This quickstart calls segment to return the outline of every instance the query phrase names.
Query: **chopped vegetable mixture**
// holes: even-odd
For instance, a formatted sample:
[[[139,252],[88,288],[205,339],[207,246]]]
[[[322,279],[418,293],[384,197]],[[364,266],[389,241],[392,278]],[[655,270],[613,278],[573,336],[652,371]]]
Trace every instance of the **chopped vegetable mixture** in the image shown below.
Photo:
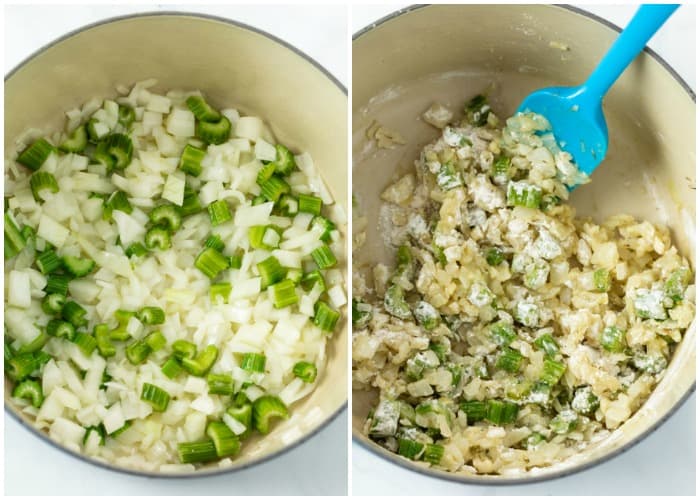
[[[5,162],[5,374],[13,382],[12,396],[19,408],[53,439],[71,449],[129,468],[168,471],[193,470],[197,464],[218,461],[223,466],[239,453],[249,435],[270,433],[279,420],[292,418],[291,405],[314,390],[326,363],[326,346],[341,321],[346,298],[340,263],[344,258],[344,211],[333,200],[308,153],[296,154],[275,139],[264,122],[256,116],[242,116],[234,109],[217,110],[198,92],[154,93],[154,80],[122,89],[120,98],[88,101],[82,108],[68,111],[66,131],[47,136],[33,129],[17,142],[19,154]],[[293,441],[297,435],[294,428],[278,439]]]
[[[567,202],[570,187],[589,181],[558,146],[544,117],[526,112],[499,122],[484,95],[467,102],[462,117],[452,122],[452,112],[436,102],[423,117],[441,131],[438,139],[424,147],[414,169],[384,190],[379,229],[396,253],[394,264],[354,269],[353,281],[353,383],[356,390],[374,391],[378,396],[363,428],[370,438],[395,454],[445,470],[475,474],[514,474],[559,463],[620,426],[638,410],[663,375],[675,348],[695,316],[695,288],[689,263],[672,244],[668,230],[623,214],[599,222],[579,217]],[[365,234],[353,234],[354,242],[364,242]]]

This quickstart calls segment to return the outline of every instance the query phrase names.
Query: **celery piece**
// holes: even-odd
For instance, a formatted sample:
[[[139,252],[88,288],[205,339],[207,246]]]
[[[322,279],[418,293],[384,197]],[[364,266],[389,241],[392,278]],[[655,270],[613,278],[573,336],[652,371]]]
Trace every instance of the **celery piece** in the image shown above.
[[[495,400],[490,400],[487,402],[486,413],[486,420],[487,420],[497,425],[512,423],[517,419],[519,408],[517,404],[511,402]]]
[[[272,419],[287,419],[289,416],[289,412],[286,406],[277,396],[269,395],[264,395],[257,399],[253,403],[253,425],[257,431],[265,435],[269,432]]]
[[[340,313],[329,306],[326,302],[319,300],[314,306],[314,312],[313,323],[322,330],[329,333],[333,332],[340,317]]]
[[[317,368],[315,364],[305,361],[299,361],[294,365],[293,370],[293,374],[298,378],[307,383],[313,383],[317,376]]]
[[[175,356],[172,356],[167,359],[167,361],[162,365],[161,370],[164,375],[170,379],[173,379],[179,375],[183,370],[179,362]]]
[[[222,144],[229,139],[231,128],[231,123],[225,116],[221,116],[218,121],[213,122],[197,121],[195,128],[195,136],[200,139],[209,144]]]
[[[6,211],[4,217],[4,254],[6,260],[14,257],[26,246],[26,239],[22,234],[14,218],[11,213]]]
[[[163,412],[167,409],[170,399],[170,395],[163,389],[155,385],[148,383],[144,383],[142,390],[140,399],[150,404],[154,411]]]
[[[692,274],[689,268],[685,267],[681,267],[671,272],[664,285],[664,289],[666,294],[674,303],[678,303],[682,301],[685,292],[691,280]]]
[[[491,174],[493,178],[501,182],[507,180],[511,177],[511,159],[505,156],[501,156],[494,161],[492,167]]]
[[[599,399],[593,392],[591,386],[584,386],[576,389],[574,396],[571,403],[572,408],[578,413],[582,415],[591,415],[599,408]]]
[[[30,179],[30,186],[34,199],[38,202],[43,202],[42,194],[44,191],[48,191],[52,193],[56,193],[60,190],[58,184],[53,174],[43,171],[38,171],[33,173]]]
[[[507,204],[510,206],[521,206],[529,208],[539,208],[542,197],[542,191],[540,187],[529,183],[525,181],[512,181],[508,183],[507,194]]]
[[[289,279],[285,279],[269,287],[270,292],[274,307],[280,309],[295,304],[300,300],[296,293],[296,288],[294,282]]]
[[[397,453],[402,456],[413,460],[417,458],[424,450],[425,444],[409,439],[399,438],[398,443],[398,448]]]
[[[164,228],[156,226],[147,231],[144,239],[145,245],[148,249],[156,249],[165,250],[171,247],[171,240],[169,232]]]
[[[278,201],[282,195],[287,194],[292,190],[288,183],[281,178],[275,175],[274,175],[260,185],[262,195],[269,201],[278,202]]]
[[[43,402],[44,398],[40,383],[34,380],[24,380],[17,385],[12,392],[12,397],[22,399],[29,400],[34,408],[40,408]]]
[[[67,321],[77,328],[81,327],[86,325],[88,321],[86,317],[87,311],[81,306],[73,301],[69,301],[65,303],[61,312],[63,319]]]
[[[35,264],[37,268],[42,274],[47,275],[52,273],[60,268],[63,264],[60,258],[56,254],[54,250],[48,249],[41,253],[36,256]]]
[[[184,464],[191,463],[202,463],[214,461],[218,458],[215,445],[211,439],[197,442],[193,442],[177,443],[179,461]]]
[[[47,294],[44,298],[42,302],[42,310],[47,314],[52,315],[56,315],[60,313],[66,301],[66,297],[63,295],[54,293],[52,294]]]
[[[130,106],[119,104],[118,111],[118,123],[121,124],[124,129],[128,131],[131,125],[135,120],[135,110]]]
[[[439,187],[444,191],[447,191],[463,185],[462,180],[460,175],[453,163],[450,162],[442,164],[439,169],[436,177],[436,181]]]
[[[372,318],[372,307],[368,304],[365,303],[360,300],[353,298],[352,301],[352,317],[353,327],[359,329],[363,329],[368,325]],[[302,282],[303,285],[303,279]]]
[[[549,276],[550,266],[544,261],[540,259],[536,259],[525,266],[524,284],[529,288],[534,290],[540,288],[546,284]]]
[[[327,243],[331,240],[331,232],[337,228],[334,223],[328,219],[320,215],[313,217],[311,224],[311,229],[321,229],[321,234],[319,237],[320,240]]]
[[[86,149],[88,141],[88,135],[86,125],[82,124],[75,128],[59,146],[59,150],[69,153],[80,153]]]
[[[386,292],[384,298],[384,306],[386,311],[390,314],[404,320],[409,319],[413,317],[410,306],[405,300],[404,295],[404,290],[399,286],[394,284],[389,287]]]
[[[209,373],[207,376],[207,382],[209,390],[209,394],[227,395],[229,396],[233,394],[233,380],[231,376],[227,374],[215,374]]]
[[[505,256],[502,250],[496,247],[491,247],[486,251],[485,256],[486,260],[489,265],[494,266],[498,265],[505,260]]]
[[[433,330],[441,323],[441,318],[439,313],[436,308],[429,303],[424,301],[419,301],[414,308],[414,314],[416,319],[425,330]]]
[[[276,160],[270,163],[275,166],[275,171],[280,174],[285,176],[290,174],[297,166],[293,155],[287,147],[281,144],[277,144],[275,147],[276,151]]]
[[[496,363],[496,368],[504,370],[511,373],[514,373],[519,371],[523,359],[523,355],[518,351],[512,348],[506,347],[503,352],[503,353],[498,359]]]
[[[165,314],[162,308],[153,306],[144,306],[136,313],[136,317],[143,323],[147,325],[152,325],[163,324],[165,320]]]
[[[236,455],[240,450],[241,444],[239,439],[228,427],[224,422],[209,422],[206,429],[207,436],[213,441],[216,451],[217,457],[226,457]]]
[[[529,450],[537,448],[541,443],[545,442],[545,438],[541,433],[534,432],[528,436],[525,440],[525,448]]]
[[[606,292],[610,289],[611,283],[610,274],[607,269],[600,268],[593,272],[593,279],[595,291],[600,292]]]
[[[299,204],[298,209],[299,212],[310,213],[317,216],[321,214],[322,202],[321,198],[315,196],[303,194],[299,194],[298,199]]]
[[[660,353],[652,354],[635,353],[632,359],[632,364],[638,369],[644,372],[654,375],[658,374],[666,368],[668,364],[667,359]]]
[[[39,334],[30,341],[19,348],[17,352],[19,354],[32,353],[37,351],[44,347],[44,346],[48,341],[50,337],[46,332],[41,331]]]
[[[49,143],[46,139],[40,138],[25,149],[18,155],[16,161],[30,169],[36,171],[42,166],[51,153],[55,151],[54,146]]]
[[[385,438],[394,436],[397,433],[400,414],[400,406],[398,401],[382,398],[376,407],[373,414],[368,434],[374,438]]]
[[[512,325],[504,321],[500,321],[493,324],[489,327],[491,334],[492,339],[498,344],[502,346],[508,346],[516,339],[517,335]]]
[[[219,252],[213,248],[207,247],[199,254],[195,260],[195,267],[212,280],[222,271],[229,267],[229,260]]]
[[[537,348],[544,351],[549,356],[553,356],[557,354],[559,350],[556,342],[550,334],[543,334],[536,339],[534,344]]]
[[[179,163],[178,168],[187,174],[197,177],[201,174],[202,170],[201,162],[206,155],[206,151],[191,145],[187,144],[182,152]]]
[[[228,282],[219,282],[211,285],[210,290],[210,299],[212,303],[216,303],[219,297],[222,301],[225,305],[229,300],[230,295],[232,290],[232,285]]]
[[[70,341],[72,341],[75,335],[75,327],[69,322],[56,319],[52,319],[47,323],[46,330],[49,335],[54,336],[58,338],[65,338]]]
[[[487,415],[487,404],[482,401],[467,401],[460,403],[459,408],[464,412],[467,417],[467,421],[469,424],[480,421],[485,419]]]
[[[131,163],[133,150],[133,145],[130,137],[124,134],[115,133],[109,136],[104,140],[106,144],[106,151],[111,155],[114,160],[114,168],[119,169],[123,169]]]
[[[540,208],[543,212],[547,212],[558,205],[562,201],[558,196],[550,194],[542,195],[542,199],[540,203]]]
[[[543,371],[540,377],[542,381],[546,383],[551,386],[555,385],[563,375],[566,370],[566,365],[563,363],[555,361],[549,358],[545,358],[543,365]]]
[[[228,203],[224,200],[218,200],[213,202],[208,206],[208,210],[212,226],[216,226],[228,221],[232,219],[232,215],[229,208]]]
[[[83,277],[90,273],[94,268],[96,262],[88,258],[83,258],[66,255],[62,259],[63,266],[73,277]]]
[[[202,96],[193,95],[186,98],[186,105],[194,115],[196,119],[206,122],[217,122],[221,117],[220,112],[210,106]]]
[[[244,353],[241,362],[240,367],[244,370],[251,372],[265,373],[266,357],[264,354],[249,352],[248,353]]]
[[[86,356],[90,356],[93,352],[98,346],[97,340],[91,335],[83,332],[77,331],[72,341],[74,343],[78,346],[81,351]]]
[[[155,225],[167,228],[170,232],[174,232],[180,228],[182,221],[182,217],[179,208],[175,205],[169,203],[155,207],[149,214],[150,221]]]
[[[211,368],[218,357],[219,351],[217,347],[213,345],[209,345],[193,359],[187,358],[183,358],[181,361],[183,368],[191,374],[197,376],[204,376]]]
[[[264,289],[279,282],[285,278],[286,272],[279,262],[274,256],[271,256],[257,264],[257,268],[261,278],[261,288]]]
[[[550,421],[549,427],[555,434],[567,434],[575,430],[578,424],[578,415],[572,410],[568,409],[564,409]]]
[[[601,335],[600,342],[602,347],[608,352],[617,353],[623,352],[626,346],[625,336],[625,332],[616,326],[606,326]]]
[[[464,109],[466,119],[471,124],[475,126],[484,126],[487,122],[488,116],[491,111],[491,108],[485,95],[478,94],[466,103]]]
[[[311,252],[311,256],[319,269],[327,269],[332,267],[337,264],[337,260],[329,246],[324,244],[319,247],[315,249]]]

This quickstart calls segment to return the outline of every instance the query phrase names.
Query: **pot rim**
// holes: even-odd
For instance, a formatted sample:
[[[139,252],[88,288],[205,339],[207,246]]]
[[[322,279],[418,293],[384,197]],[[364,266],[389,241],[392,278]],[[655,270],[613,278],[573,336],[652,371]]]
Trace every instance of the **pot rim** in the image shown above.
[[[318,434],[340,415],[348,407],[348,399],[323,420],[315,429],[277,451],[238,465],[234,462],[230,467],[200,469],[193,472],[173,473],[163,473],[155,471],[142,471],[119,466],[108,462],[100,461],[82,453],[78,453],[63,446],[20,417],[17,411],[8,404],[6,395],[4,407],[6,412],[24,428],[56,449],[82,461],[113,472],[154,479],[185,479],[211,477],[244,470],[276,458],[296,448]],[[141,18],[168,17],[194,18],[200,20],[214,21],[226,24],[231,27],[246,30],[263,36],[298,55],[317,69],[347,96],[347,88],[328,70],[312,57],[290,43],[262,29],[232,19],[196,12],[163,10],[165,11],[148,11],[109,17],[76,28],[44,45],[26,57],[6,74],[4,79],[5,83],[28,63],[47,50],[80,33],[109,24]]]
[[[373,443],[353,428],[353,443],[357,443],[364,449],[389,462],[404,468],[433,478],[457,483],[490,486],[507,486],[532,484],[565,477],[584,471],[615,458],[628,450],[650,435],[660,427],[687,401],[691,394],[695,392],[696,381],[691,386],[681,398],[662,416],[633,440],[621,447],[595,460],[562,470],[557,470],[539,475],[527,477],[473,476],[466,476],[418,466],[412,462],[388,451]],[[431,4],[415,4],[395,11],[383,17],[353,34],[353,42],[387,22],[408,13],[432,6]],[[670,66],[662,57],[646,45],[643,51],[659,63],[676,81],[695,103],[696,94],[675,69]],[[550,7],[563,9],[590,19],[619,33],[623,30],[614,23],[583,9],[568,4],[555,4]]]

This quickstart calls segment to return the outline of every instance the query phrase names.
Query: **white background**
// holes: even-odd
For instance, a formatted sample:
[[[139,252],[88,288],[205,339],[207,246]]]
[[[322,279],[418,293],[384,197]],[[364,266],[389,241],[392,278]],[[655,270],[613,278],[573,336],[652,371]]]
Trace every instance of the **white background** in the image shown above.
[[[695,491],[695,434],[696,430],[695,409],[695,395],[693,395],[674,416],[652,435],[622,455],[592,469],[561,479],[526,486],[496,487],[472,486],[429,478],[392,464],[367,451],[355,442],[352,447],[352,491],[355,495],[505,495],[693,495]],[[649,44],[675,69],[695,91],[695,8],[687,5],[678,10]],[[352,9],[352,29],[354,33],[402,6],[359,6]],[[581,6],[619,26],[624,26],[634,13],[635,6]]]
[[[317,435],[294,450],[263,464],[236,473],[194,480],[157,480],[123,475],[92,466],[63,453],[36,438],[9,417],[5,418],[5,494],[11,495],[264,495],[344,495],[347,491],[347,410]],[[290,43],[315,59],[347,86],[347,48],[348,40],[346,7],[310,7],[276,6],[272,7],[160,5],[156,6],[45,6],[5,8],[5,69],[6,73],[40,47],[72,30],[104,18],[141,11],[166,10],[180,10],[205,13],[233,19],[267,31]]]

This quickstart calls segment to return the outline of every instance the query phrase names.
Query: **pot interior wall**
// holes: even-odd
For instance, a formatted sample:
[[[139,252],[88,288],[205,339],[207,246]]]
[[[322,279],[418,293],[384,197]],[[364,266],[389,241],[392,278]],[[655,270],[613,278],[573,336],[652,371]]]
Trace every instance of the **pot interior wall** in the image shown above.
[[[27,62],[5,81],[5,150],[14,150],[14,140],[29,127],[39,127],[49,132],[64,126],[64,112],[94,97],[114,97],[116,84],[130,84],[150,78],[158,79],[156,90],[177,89],[200,89],[215,107],[235,107],[246,114],[261,116],[271,127],[277,138],[297,152],[306,151],[312,155],[316,166],[321,172],[337,203],[347,208],[347,95],[326,74],[301,55],[262,34],[221,21],[185,15],[153,15],[119,20],[82,31],[52,46]],[[338,412],[347,402],[347,328],[342,328],[328,343],[328,364],[314,393],[294,406],[290,420],[278,424],[267,437],[253,440],[244,447],[233,468],[276,452],[312,432]],[[341,266],[346,256],[338,256]],[[11,402],[5,401],[15,411]]]
[[[391,262],[391,251],[386,249],[377,225],[379,195],[391,180],[411,169],[423,146],[437,137],[439,131],[422,121],[420,116],[435,100],[447,106],[458,116],[465,101],[487,89],[495,112],[503,119],[513,113],[524,96],[543,86],[579,84],[584,79],[616,37],[616,31],[592,19],[561,7],[543,6],[450,5],[418,8],[388,21],[359,36],[353,44],[353,193],[358,205],[354,215],[367,216],[367,243],[353,254],[354,269],[366,269],[379,261]],[[609,157],[594,174],[591,184],[578,188],[570,199],[578,214],[599,220],[613,214],[626,213],[671,227],[675,244],[694,262],[695,216],[695,100],[650,54],[643,54],[622,76],[604,102],[610,133]],[[581,456],[552,468],[527,475],[545,474],[595,460],[632,441],[672,409],[695,382],[695,332],[693,324],[677,351],[667,374],[643,408],[619,430]],[[377,149],[368,145],[364,132],[374,120],[401,134],[408,144],[392,149]],[[356,438],[369,443],[360,431],[375,395],[353,391],[353,427]]]

